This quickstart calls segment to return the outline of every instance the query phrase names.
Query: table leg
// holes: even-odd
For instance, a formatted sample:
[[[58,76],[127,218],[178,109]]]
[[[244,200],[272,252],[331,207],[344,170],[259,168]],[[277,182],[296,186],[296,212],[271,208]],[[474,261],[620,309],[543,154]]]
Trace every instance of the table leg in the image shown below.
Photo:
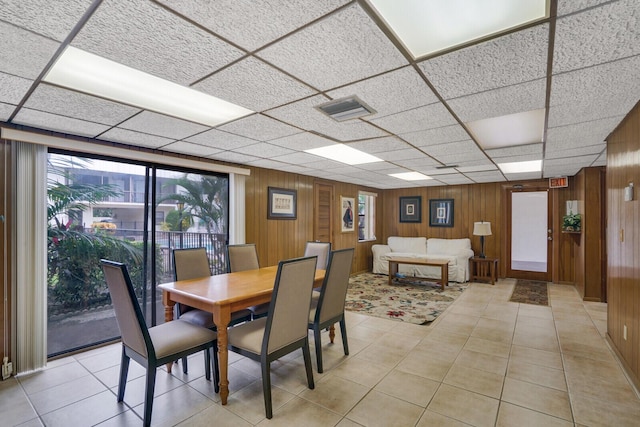
[[[441,266],[441,286],[442,290],[445,290],[445,286],[448,286],[448,264],[446,264]]]
[[[398,271],[398,263],[391,260],[389,260],[389,271],[388,282],[389,286],[391,286],[393,281],[393,279]]]
[[[219,383],[221,401],[222,405],[226,405],[229,393],[228,368],[228,339],[227,328],[230,321],[230,307],[217,307],[218,309],[213,315],[217,330],[219,368],[220,384]]]
[[[173,320],[174,314],[175,301],[171,301],[167,292],[163,290],[163,297],[162,295],[163,304],[165,308],[165,323]],[[166,368],[168,373],[170,374],[173,366],[173,362],[171,362],[166,364]]]
[[[330,342],[333,343],[334,343],[335,333],[335,324],[332,324],[329,328],[329,334]]]

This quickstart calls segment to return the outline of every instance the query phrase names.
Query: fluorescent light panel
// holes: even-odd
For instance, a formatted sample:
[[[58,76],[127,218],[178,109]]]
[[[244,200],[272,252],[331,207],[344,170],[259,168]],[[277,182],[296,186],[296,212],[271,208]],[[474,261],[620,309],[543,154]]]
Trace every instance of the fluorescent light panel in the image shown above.
[[[396,36],[416,59],[493,35],[548,17],[549,11],[548,0],[407,0],[400,2],[396,0],[366,0]]]
[[[379,162],[383,161],[382,159],[343,144],[335,144],[333,145],[327,146],[306,150],[305,152],[327,158],[333,160],[351,165]]]
[[[480,145],[485,149],[501,148],[509,146],[522,145],[542,142],[544,129],[544,121],[545,109],[539,109],[530,111],[474,121],[466,124]]]
[[[44,78],[45,82],[92,95],[167,115],[210,126],[216,126],[253,113],[253,111],[195,90],[157,77],[70,46],[68,46]]]
[[[404,172],[406,173],[401,173],[389,174],[389,177],[390,176],[404,180],[411,181],[425,180],[429,180],[433,178],[418,172]]]
[[[499,163],[498,166],[504,174],[517,173],[538,172],[542,170],[542,160],[536,160],[532,161],[517,162],[503,163]]]

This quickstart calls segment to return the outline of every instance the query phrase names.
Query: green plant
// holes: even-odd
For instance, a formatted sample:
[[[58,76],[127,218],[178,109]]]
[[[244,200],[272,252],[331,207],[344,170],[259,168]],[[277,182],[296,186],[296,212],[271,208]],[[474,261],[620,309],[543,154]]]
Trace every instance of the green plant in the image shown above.
[[[563,220],[562,229],[564,231],[581,231],[581,214],[575,214],[571,213],[571,214],[563,216]]]

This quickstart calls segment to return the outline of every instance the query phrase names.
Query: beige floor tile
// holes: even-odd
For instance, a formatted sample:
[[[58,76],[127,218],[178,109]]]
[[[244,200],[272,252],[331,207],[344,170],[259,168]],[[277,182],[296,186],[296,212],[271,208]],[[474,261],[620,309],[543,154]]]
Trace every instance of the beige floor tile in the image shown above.
[[[496,427],[509,427],[513,426],[526,427],[536,427],[540,426],[549,427],[573,427],[573,423],[568,421],[535,411],[508,403],[502,402],[500,405]]]
[[[535,325],[523,324],[519,323],[515,330],[513,344],[526,347],[555,352],[559,351],[559,344],[555,329],[556,328],[549,328],[539,327]]]
[[[370,362],[364,363],[360,360],[356,360],[351,358],[333,369],[331,373],[345,379],[370,387],[374,386],[385,376],[391,371],[391,367]]]
[[[511,322],[505,322],[497,320],[481,318],[473,331],[471,335],[472,338],[476,338],[508,344],[512,342],[513,338],[514,324]]]
[[[372,391],[347,414],[347,418],[355,422],[365,426],[371,426],[390,427],[394,426],[401,427],[411,425],[415,425],[422,414],[424,409],[421,407],[374,390]]]
[[[86,376],[44,390],[31,395],[31,401],[39,414],[45,414],[71,404],[108,390],[108,389],[93,376]]]
[[[113,417],[127,409],[124,404],[116,402],[116,396],[108,390],[91,397],[42,415],[42,420],[45,425],[53,427],[84,426],[92,426]]]
[[[387,331],[381,331],[374,328],[363,326],[364,321],[359,324],[348,328],[348,337],[350,341],[352,337],[353,338],[360,340],[369,344],[379,339],[382,334]]]
[[[444,384],[443,383],[426,409],[437,413],[477,427],[490,426],[494,426],[497,414],[499,404],[499,400],[465,390]]]
[[[422,407],[425,408],[435,393],[440,384],[439,382],[427,379],[422,377],[397,370],[394,370],[387,375],[374,389]]]
[[[200,412],[178,424],[179,427],[210,427],[213,423],[217,427],[252,427],[250,423],[218,404],[213,404]],[[215,423],[211,421],[215,419]]]
[[[352,421],[347,418],[343,418],[336,426],[337,427],[362,427],[362,425],[353,421]]]
[[[451,313],[444,317],[438,325],[438,330],[465,336],[469,336],[475,327],[480,317],[459,313]]]
[[[445,360],[438,358],[438,355],[428,352],[413,351],[403,360],[397,365],[396,369],[407,373],[416,375],[436,381],[442,381],[453,364],[454,359],[449,360]]]
[[[586,372],[580,375],[575,375],[567,376],[568,389],[571,396],[580,395],[587,397],[636,406],[640,407],[640,400],[631,386],[624,376],[617,376],[606,378],[595,376],[591,376]]]
[[[265,419],[256,425],[259,426],[280,426],[287,427],[291,426],[322,427],[336,425],[342,417],[335,413],[301,398],[296,397],[282,407],[274,411],[272,419]]]
[[[133,407],[144,402],[146,383],[146,377],[139,377],[127,382],[124,400],[130,407]],[[184,386],[185,383],[162,370],[158,370],[156,374],[156,380],[154,390],[154,396],[156,397],[174,389]],[[118,386],[114,386],[111,390],[114,396],[116,395]]]
[[[572,406],[576,423],[592,427],[608,427],[612,426],[621,427],[637,427],[640,419],[640,405],[623,405],[609,400],[605,400],[598,398],[595,399],[581,396],[572,396]]]
[[[370,388],[342,378],[335,375],[331,375],[316,383],[315,389],[311,390],[308,389],[299,394],[300,397],[336,413],[344,415],[348,412],[369,392]]]
[[[535,384],[506,377],[504,386],[502,400],[516,405],[521,406],[540,412],[559,418],[572,421],[571,411],[568,393]]]
[[[362,361],[372,362],[393,367],[403,359],[408,352],[408,350],[391,346],[387,344],[381,344],[378,341],[358,353],[354,358],[355,359]]]
[[[16,426],[33,419],[37,419],[38,415],[15,377],[11,377],[8,379],[0,382],[0,411],[2,423],[7,425]]]
[[[76,361],[52,367],[30,374],[24,375],[19,377],[19,381],[27,394],[28,395],[39,392],[48,388],[54,387],[66,382],[69,382],[79,378],[90,374],[83,366]]]
[[[237,392],[229,396],[225,408],[244,419],[252,424],[256,424],[266,417],[264,403],[264,398],[261,379]],[[277,387],[272,387],[272,408],[274,412],[296,396]]]
[[[433,336],[429,335],[418,344],[415,349],[417,351],[426,351],[436,353],[439,358],[452,360],[456,358],[464,346],[469,337],[455,334],[452,334],[444,339],[439,336]],[[462,339],[450,339],[453,337],[458,337]]]
[[[518,315],[518,306],[514,304],[508,303],[501,303],[493,302],[488,304],[483,313],[481,317],[485,318],[502,321],[510,323],[514,323]]]
[[[432,411],[427,410],[420,419],[416,427],[431,427],[435,426],[442,427],[468,427],[470,424],[463,423],[457,420],[445,416]]]
[[[460,364],[455,364],[449,371],[444,379],[444,383],[497,399],[499,399],[501,395],[504,380],[504,376],[497,374],[472,368],[466,367]]]
[[[400,335],[403,335],[409,337],[417,338],[421,339],[428,335],[434,329],[427,325],[417,325],[409,323],[403,322],[398,322],[389,332]]]
[[[539,365],[561,370],[563,369],[562,355],[557,351],[547,351],[523,346],[513,345],[511,349],[511,360]]]
[[[508,359],[474,351],[468,350],[462,350],[455,361],[454,365],[458,365],[483,371],[488,372],[502,376],[506,374]]]
[[[527,304],[519,304],[518,317],[525,316],[531,318],[536,318],[540,319],[553,320],[553,313],[551,307],[547,306],[542,306]]]
[[[495,356],[507,358],[509,357],[510,349],[511,346],[508,344],[474,337],[470,337],[464,347],[465,350],[468,350]]]
[[[567,388],[564,371],[539,365],[514,360],[510,360],[507,372],[507,377],[536,384],[566,392]]]
[[[215,404],[205,396],[188,386],[184,386],[173,390],[154,398],[152,424],[160,426],[167,425],[172,426],[190,417],[199,413],[208,407]],[[140,404],[132,409],[142,418],[144,410],[144,405]]]

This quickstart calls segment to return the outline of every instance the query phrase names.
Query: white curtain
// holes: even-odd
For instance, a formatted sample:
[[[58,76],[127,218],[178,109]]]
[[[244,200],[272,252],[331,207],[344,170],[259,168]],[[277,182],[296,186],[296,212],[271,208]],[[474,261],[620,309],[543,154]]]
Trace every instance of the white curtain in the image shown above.
[[[243,175],[232,173],[228,175],[230,180],[229,203],[229,244],[240,244],[245,243],[246,236],[245,233],[245,185],[246,177]]]
[[[18,374],[32,371],[45,367],[47,359],[47,259],[46,255],[47,233],[47,146],[13,141],[12,146],[12,154],[15,189],[12,193],[14,211],[12,216],[15,220],[12,232],[12,268],[13,274],[12,287],[14,298],[14,329],[12,334],[15,353],[15,369]]]

